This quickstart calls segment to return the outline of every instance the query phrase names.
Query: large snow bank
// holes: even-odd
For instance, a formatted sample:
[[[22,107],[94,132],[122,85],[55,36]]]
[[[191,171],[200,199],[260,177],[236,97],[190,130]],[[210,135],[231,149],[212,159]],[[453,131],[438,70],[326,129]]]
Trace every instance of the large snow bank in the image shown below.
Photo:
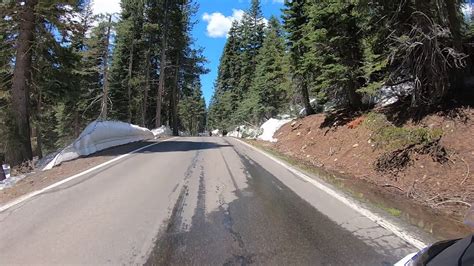
[[[262,134],[258,137],[258,139],[271,142],[277,142],[277,139],[273,138],[275,132],[285,124],[291,121],[291,119],[280,119],[282,120],[271,118],[263,124],[260,128],[262,130]]]
[[[108,148],[125,144],[154,138],[154,134],[148,129],[127,123],[115,121],[95,121],[88,125],[76,140],[56,155],[52,161],[48,163],[43,170],[51,169],[53,167],[62,163],[63,162],[72,160],[82,156],[86,156]]]
[[[151,131],[155,137],[167,136],[171,136],[172,134],[172,130],[168,127],[164,125],[156,129],[151,130]]]

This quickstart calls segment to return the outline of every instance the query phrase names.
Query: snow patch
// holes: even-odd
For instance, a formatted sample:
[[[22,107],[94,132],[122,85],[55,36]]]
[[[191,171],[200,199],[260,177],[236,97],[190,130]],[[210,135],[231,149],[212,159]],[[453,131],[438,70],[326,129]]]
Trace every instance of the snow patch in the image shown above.
[[[272,142],[277,142],[277,139],[273,137],[276,131],[280,128],[285,124],[293,120],[289,119],[277,119],[271,118],[263,124],[260,128],[262,132],[262,134],[258,136],[259,141],[260,140]]]
[[[180,131],[178,132],[179,136],[186,137],[190,136],[192,135],[188,132]]]
[[[227,136],[231,137],[240,138],[242,137],[242,133],[236,129],[237,130],[234,130],[228,133]]]
[[[10,176],[5,179],[1,181],[0,182],[0,191],[7,188],[11,187],[19,181],[25,178],[27,176],[25,175],[22,175],[18,176]]]
[[[168,127],[164,125],[156,129],[151,130],[151,131],[156,138],[158,137],[165,136],[171,136],[172,134],[172,130]]]
[[[375,103],[380,106],[383,107],[390,105],[396,102],[402,98],[412,94],[414,87],[414,83],[412,82],[406,82],[397,85],[391,86],[382,86],[382,87],[378,92],[376,97],[375,98]]]
[[[214,136],[222,136],[222,135],[219,129],[215,129],[211,131],[213,137]]]
[[[262,130],[258,128],[250,127],[245,125],[241,125],[237,127],[232,131],[227,134],[227,136],[238,138],[255,139],[261,134],[262,134]]]
[[[301,117],[305,117],[307,114],[306,107],[303,107],[299,112],[299,116]],[[314,98],[310,100],[310,105],[315,109],[317,109],[317,100]]]
[[[53,160],[46,165],[42,170],[47,170],[66,161],[69,161],[77,158],[81,156],[86,156],[108,148],[139,141],[153,139],[154,135],[150,130],[132,124],[116,121],[94,121],[88,125],[76,140],[56,155]]]

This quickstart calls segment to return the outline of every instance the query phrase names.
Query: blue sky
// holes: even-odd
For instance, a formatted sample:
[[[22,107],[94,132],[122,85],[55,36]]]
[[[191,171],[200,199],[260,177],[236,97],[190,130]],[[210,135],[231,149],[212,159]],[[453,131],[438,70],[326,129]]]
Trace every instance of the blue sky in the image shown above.
[[[247,10],[250,4],[250,0],[198,0],[200,8],[194,19],[198,22],[193,31],[193,35],[195,39],[196,46],[205,47],[204,54],[209,61],[207,65],[211,72],[201,77],[204,95],[208,104],[213,94],[213,84],[217,76],[217,71],[219,62],[226,40],[226,34],[232,19],[238,19],[241,15],[243,10]],[[261,0],[263,14],[268,19],[271,15],[280,16],[283,5],[283,1],[267,0]]]
[[[195,0],[199,5],[199,9],[194,19],[197,23],[194,28],[192,33],[195,40],[195,47],[204,47],[204,54],[209,62],[206,67],[210,69],[210,73],[201,77],[203,93],[208,104],[213,94],[213,84],[217,76],[217,71],[220,57],[226,41],[226,34],[231,24],[232,20],[240,18],[244,10],[247,10],[250,4],[250,0]],[[111,13],[120,12],[120,0],[95,0],[93,5],[94,13]],[[272,15],[280,17],[283,0],[261,0],[262,11],[267,19]]]

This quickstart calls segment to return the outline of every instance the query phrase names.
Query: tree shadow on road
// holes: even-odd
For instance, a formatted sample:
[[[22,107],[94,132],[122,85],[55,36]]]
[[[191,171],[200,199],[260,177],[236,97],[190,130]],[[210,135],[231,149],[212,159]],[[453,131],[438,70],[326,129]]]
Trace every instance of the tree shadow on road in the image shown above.
[[[217,149],[224,147],[230,147],[233,145],[221,144],[213,142],[203,141],[161,141],[157,143],[156,141],[143,141],[137,142],[114,147],[87,156],[81,157],[83,158],[106,157],[123,155],[134,151],[152,144],[157,144],[134,153],[152,153],[175,152],[183,152],[200,150]]]
[[[138,152],[136,153],[143,153],[166,152],[183,152],[199,150],[218,149],[224,147],[232,147],[232,145],[223,144],[219,144],[214,142],[209,142],[203,141],[205,142],[182,141],[166,141],[151,147]]]

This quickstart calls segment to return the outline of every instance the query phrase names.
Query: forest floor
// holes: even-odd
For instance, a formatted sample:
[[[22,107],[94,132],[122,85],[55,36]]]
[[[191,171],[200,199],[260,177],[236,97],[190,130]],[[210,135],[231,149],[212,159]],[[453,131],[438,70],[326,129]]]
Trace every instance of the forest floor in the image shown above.
[[[393,111],[380,109],[367,113],[350,113],[340,112],[327,115],[319,114],[296,120],[283,126],[273,137],[278,138],[278,143],[252,142],[266,150],[318,172],[323,171],[329,179],[357,196],[384,208],[390,213],[403,218],[442,238],[458,236],[469,231],[462,223],[464,215],[474,201],[474,109],[464,108],[456,108],[449,111],[431,114],[416,122],[403,116],[403,110],[395,115]]]

